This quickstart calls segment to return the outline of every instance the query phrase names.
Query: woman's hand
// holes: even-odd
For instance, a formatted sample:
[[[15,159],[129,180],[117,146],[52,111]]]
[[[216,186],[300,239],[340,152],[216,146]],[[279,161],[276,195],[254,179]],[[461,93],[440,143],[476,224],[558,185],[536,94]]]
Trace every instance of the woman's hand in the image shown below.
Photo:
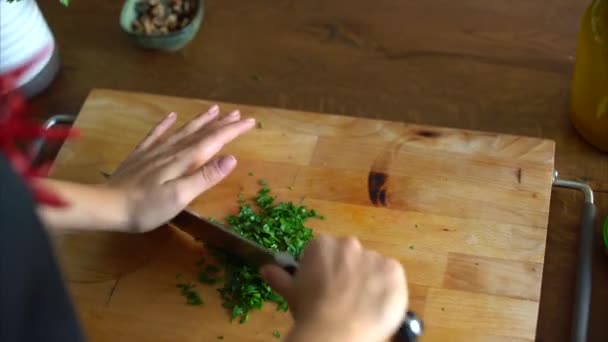
[[[253,119],[241,120],[240,113],[235,111],[218,120],[219,110],[218,106],[213,106],[209,111],[196,117],[175,133],[167,136],[166,132],[175,121],[176,116],[173,112],[157,125],[118,168],[109,180],[108,187],[122,189],[127,197],[127,203],[130,216],[131,227],[139,232],[148,231],[157,227],[173,217],[199,195],[215,185],[223,179],[233,170],[237,163],[234,156],[216,156],[223,146],[254,127],[255,123]]]
[[[235,111],[219,119],[219,107],[213,106],[205,113],[198,115],[173,134],[166,133],[176,120],[176,114],[172,113],[158,123],[121,164],[104,186],[92,186],[52,180],[45,180],[46,185],[70,205],[66,208],[41,208],[41,215],[48,226],[61,229],[94,229],[135,232],[147,232],[167,222],[199,195],[225,178],[234,168],[237,162],[234,156],[215,156],[224,146],[255,126],[255,121],[251,119],[242,120],[239,112]]]
[[[295,323],[287,339],[288,342],[311,341],[322,341],[326,342],[343,341],[355,342],[359,341],[372,342],[385,341],[395,333],[405,317],[408,305],[408,292],[404,269],[397,260],[387,258],[374,251],[365,250],[357,239],[353,238],[338,239],[321,235],[318,239],[311,241],[303,253],[298,272],[293,278],[281,268],[272,265],[263,267],[260,271],[262,277],[280,294],[287,300],[294,315]]]

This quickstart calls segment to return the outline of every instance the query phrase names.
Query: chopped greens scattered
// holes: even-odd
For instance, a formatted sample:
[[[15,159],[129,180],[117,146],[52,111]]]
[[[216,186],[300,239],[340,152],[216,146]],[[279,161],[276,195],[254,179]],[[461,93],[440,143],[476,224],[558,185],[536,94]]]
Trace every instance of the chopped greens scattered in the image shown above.
[[[218,336],[217,338],[218,340],[222,340],[225,338],[222,336]]]
[[[201,305],[204,303],[198,292],[197,292],[193,290],[194,286],[194,284],[188,283],[181,283],[177,284],[177,286],[180,290],[180,292],[185,298],[186,296],[187,304],[192,305]]]
[[[253,172],[249,172],[248,175],[250,176],[254,176],[254,173]]]
[[[211,217],[209,219],[210,222],[216,224],[220,224],[221,226],[221,222],[216,219],[215,219]]]
[[[415,248],[415,246],[414,245],[410,245],[409,248],[410,250],[414,250]]]
[[[201,257],[196,263],[197,266],[201,266],[204,265],[205,261],[205,258],[203,257]]]
[[[212,264],[206,265],[204,263],[204,259],[202,259],[196,264],[201,267],[198,275],[198,281],[203,284],[214,285],[222,282],[223,279],[219,276],[220,271],[221,271],[219,267],[215,265],[210,265]]]
[[[175,285],[179,288],[182,295],[186,295],[190,289],[194,287],[194,285],[192,284],[182,283],[178,283],[180,284]]]
[[[186,295],[187,299],[187,303],[190,305],[202,305],[203,303],[203,301],[198,292],[191,291]]]
[[[276,330],[273,331],[273,336],[278,339],[281,337],[280,333]]]
[[[262,129],[263,127],[262,123],[261,122],[257,122],[257,129]]]
[[[207,265],[204,270],[208,274],[216,274],[220,272],[220,268],[218,266],[214,265]]]
[[[201,271],[198,278],[199,282],[202,283],[210,285],[214,285],[222,282],[222,278],[221,277],[217,277],[211,276]]]

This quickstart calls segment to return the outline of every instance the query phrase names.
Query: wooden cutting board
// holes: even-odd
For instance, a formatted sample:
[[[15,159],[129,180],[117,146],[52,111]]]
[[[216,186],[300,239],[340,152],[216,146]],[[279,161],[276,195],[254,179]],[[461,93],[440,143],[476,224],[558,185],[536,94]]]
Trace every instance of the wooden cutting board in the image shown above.
[[[192,207],[203,215],[218,218],[237,211],[237,193],[255,194],[260,177],[266,179],[280,200],[298,200],[305,195],[307,204],[328,218],[308,222],[316,232],[360,237],[364,245],[400,260],[406,268],[411,296],[411,308],[425,320],[426,332],[423,341],[533,341],[536,330],[554,160],[555,143],[548,140],[296,111],[220,103],[222,112],[239,108],[244,115],[256,117],[262,126],[224,148],[238,157],[240,166],[225,181],[193,202]],[[276,312],[272,304],[260,311],[253,314],[247,324],[230,323],[214,287],[198,286],[206,304],[201,307],[187,305],[176,289],[176,273],[183,273],[182,279],[196,280],[196,260],[206,252],[188,236],[173,228],[162,228],[145,235],[99,233],[60,235],[56,241],[63,269],[90,341],[212,341],[223,335],[225,341],[274,341],[273,330],[286,334],[292,322],[289,314]],[[94,183],[103,181],[100,171],[111,172],[158,120],[172,110],[178,112],[180,124],[214,103],[209,101],[94,89],[86,101],[75,124],[82,132],[82,138],[65,143],[52,170],[51,177]]]

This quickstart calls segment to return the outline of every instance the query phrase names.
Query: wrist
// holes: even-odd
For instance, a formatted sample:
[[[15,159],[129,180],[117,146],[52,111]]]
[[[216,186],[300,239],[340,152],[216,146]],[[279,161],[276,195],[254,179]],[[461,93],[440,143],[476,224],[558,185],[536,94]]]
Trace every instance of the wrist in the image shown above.
[[[103,185],[80,184],[55,180],[44,179],[44,186],[48,188],[65,202],[67,206],[58,208],[41,205],[38,210],[44,223],[48,228],[61,231],[82,230],[127,231],[131,228],[131,221],[128,207],[126,192],[121,190]]]
[[[129,204],[129,194],[126,190],[109,186],[106,184],[100,184],[94,186],[96,192],[100,197],[97,203],[100,207],[95,219],[102,223],[104,227],[101,227],[105,230],[121,232],[131,232],[135,230],[132,214],[131,215],[132,209]]]

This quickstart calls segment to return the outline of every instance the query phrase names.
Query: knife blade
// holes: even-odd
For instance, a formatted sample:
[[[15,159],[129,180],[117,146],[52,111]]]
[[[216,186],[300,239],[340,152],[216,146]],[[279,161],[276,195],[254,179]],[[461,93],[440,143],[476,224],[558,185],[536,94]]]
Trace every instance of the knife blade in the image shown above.
[[[206,245],[226,251],[240,259],[245,263],[253,267],[257,270],[264,265],[273,263],[281,267],[293,275],[298,267],[298,263],[290,254],[283,252],[274,252],[250,240],[243,238],[235,232],[228,229],[218,224],[212,222],[186,209],[172,219],[170,223],[181,230],[202,241]]]

